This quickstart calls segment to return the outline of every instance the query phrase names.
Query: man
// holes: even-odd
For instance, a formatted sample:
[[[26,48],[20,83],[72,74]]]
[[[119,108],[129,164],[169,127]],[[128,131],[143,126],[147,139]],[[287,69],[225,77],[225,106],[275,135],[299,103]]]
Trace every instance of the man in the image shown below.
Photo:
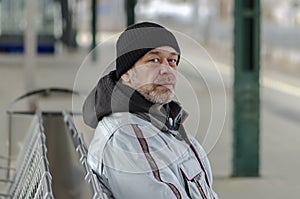
[[[210,165],[206,155],[202,147],[191,135],[186,133],[182,124],[188,115],[181,107],[178,102],[172,101],[176,82],[176,71],[180,58],[180,49],[175,37],[171,32],[158,24],[147,22],[141,22],[128,27],[119,37],[116,46],[117,54],[116,69],[100,79],[97,85],[88,96],[84,104],[83,111],[85,123],[96,129],[94,136],[89,147],[88,163],[96,174],[107,180],[115,198],[126,199],[147,198],[151,199],[192,198],[218,198],[212,188],[212,175]]]

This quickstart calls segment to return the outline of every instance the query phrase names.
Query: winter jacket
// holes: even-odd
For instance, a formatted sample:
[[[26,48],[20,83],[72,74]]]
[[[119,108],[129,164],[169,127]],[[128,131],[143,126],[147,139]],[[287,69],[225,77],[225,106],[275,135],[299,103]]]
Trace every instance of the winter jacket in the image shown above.
[[[197,199],[206,198],[210,199],[218,197],[212,188],[213,182],[211,168],[207,157],[203,149],[196,139],[186,132],[183,127],[183,123],[187,114],[185,112],[177,102],[171,102],[159,110],[153,108],[154,104],[150,102],[137,92],[126,86],[116,81],[114,71],[99,80],[98,84],[85,101],[84,108],[84,119],[86,123],[93,127],[97,124],[94,136],[90,144],[88,152],[88,163],[93,170],[101,177],[107,179],[109,185],[115,198],[120,199],[133,199],[137,198],[150,199],[169,199],[190,198]],[[99,102],[100,98],[109,100]]]

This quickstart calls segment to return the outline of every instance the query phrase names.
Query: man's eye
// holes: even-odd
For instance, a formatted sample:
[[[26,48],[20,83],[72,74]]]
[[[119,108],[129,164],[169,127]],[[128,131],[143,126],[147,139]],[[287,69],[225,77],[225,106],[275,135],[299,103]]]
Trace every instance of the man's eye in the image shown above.
[[[169,59],[168,61],[173,64],[174,62],[176,65],[177,61],[176,59]]]
[[[159,62],[159,59],[157,58],[153,58],[155,59],[151,59],[152,62],[157,63]]]

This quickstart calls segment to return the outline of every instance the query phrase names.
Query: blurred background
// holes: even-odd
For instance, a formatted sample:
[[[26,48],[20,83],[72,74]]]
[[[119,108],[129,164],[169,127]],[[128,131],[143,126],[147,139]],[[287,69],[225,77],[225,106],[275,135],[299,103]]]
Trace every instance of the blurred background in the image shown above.
[[[0,0],[0,155],[15,158],[23,146],[23,139],[32,118],[30,115],[7,114],[7,110],[28,111],[39,109],[45,111],[54,111],[69,110],[80,114],[82,101],[105,69],[100,67],[111,64],[114,54],[114,43],[119,33],[123,31],[130,22],[149,21],[160,23],[173,31],[181,33],[201,46],[202,52],[198,54],[199,47],[185,45],[183,53],[185,68],[179,69],[194,92],[192,100],[186,96],[191,96],[184,84],[178,86],[179,97],[190,114],[188,129],[193,132],[193,124],[197,123],[200,127],[194,133],[207,151],[213,169],[215,189],[220,198],[281,198],[285,197],[300,198],[300,185],[298,181],[300,164],[298,156],[300,147],[300,0],[260,0],[261,13],[259,85],[260,95],[259,124],[259,174],[254,177],[233,177],[233,168],[234,150],[238,150],[234,144],[234,65],[234,50],[234,0],[137,0],[133,1],[119,0]],[[73,95],[57,93],[52,96],[47,93],[13,103],[18,97],[31,91],[45,88],[60,88],[73,89],[81,94],[77,102]],[[80,116],[76,116],[76,125],[84,134],[88,143],[94,131],[84,125]],[[190,57],[196,60],[196,70],[200,70],[207,76],[195,71],[189,62]],[[210,72],[212,64],[218,77],[222,83]],[[212,142],[206,133],[216,131]],[[214,91],[215,99],[211,99],[210,88],[210,84]],[[0,178],[5,178],[5,171],[1,170]],[[6,159],[2,158],[0,165],[6,165]],[[102,45],[101,49],[92,51],[97,45]],[[193,100],[197,100],[197,111]],[[0,183],[0,188],[6,186]],[[210,60],[210,64],[204,61]]]

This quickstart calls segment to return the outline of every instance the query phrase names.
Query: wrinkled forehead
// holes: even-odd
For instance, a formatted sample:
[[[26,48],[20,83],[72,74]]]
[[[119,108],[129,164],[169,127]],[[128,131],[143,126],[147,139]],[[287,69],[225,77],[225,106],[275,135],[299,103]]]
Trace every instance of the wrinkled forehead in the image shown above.
[[[146,56],[149,55],[155,55],[170,56],[179,56],[179,53],[173,48],[169,46],[160,46],[162,47],[158,47],[153,49],[149,51],[145,54]]]

